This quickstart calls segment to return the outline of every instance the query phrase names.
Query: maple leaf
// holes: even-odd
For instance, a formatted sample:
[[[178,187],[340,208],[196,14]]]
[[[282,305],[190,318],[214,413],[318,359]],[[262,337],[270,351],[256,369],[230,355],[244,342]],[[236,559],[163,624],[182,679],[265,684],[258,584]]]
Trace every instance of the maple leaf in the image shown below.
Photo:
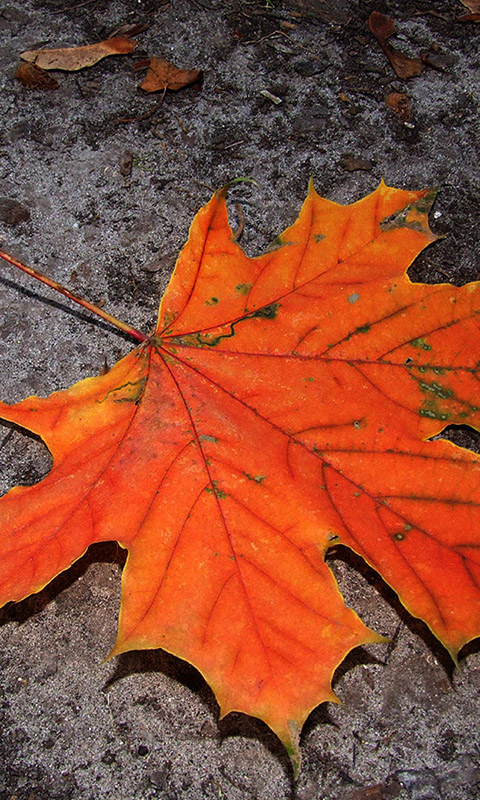
[[[345,605],[323,556],[329,547],[340,542],[357,552],[393,587],[410,613],[423,619],[454,657],[465,643],[480,634],[480,457],[445,440],[426,441],[450,424],[479,425],[479,286],[412,284],[405,271],[421,249],[434,240],[426,218],[434,194],[391,189],[382,183],[374,193],[347,207],[319,198],[312,185],[297,221],[278,238],[271,252],[249,259],[234,240],[228,222],[223,189],[197,215],[160,308],[157,329],[107,374],[86,380],[44,399],[32,396],[15,405],[0,404],[0,415],[42,437],[54,457],[51,473],[36,486],[14,488],[1,501],[0,604],[35,593],[80,557],[91,543],[115,539],[127,552],[117,639],[111,655],[134,649],[160,647],[196,665],[215,692],[223,716],[234,709],[262,718],[282,740],[297,770],[299,732],[309,712],[322,701],[336,699],[331,687],[332,674],[353,646],[382,640]]]

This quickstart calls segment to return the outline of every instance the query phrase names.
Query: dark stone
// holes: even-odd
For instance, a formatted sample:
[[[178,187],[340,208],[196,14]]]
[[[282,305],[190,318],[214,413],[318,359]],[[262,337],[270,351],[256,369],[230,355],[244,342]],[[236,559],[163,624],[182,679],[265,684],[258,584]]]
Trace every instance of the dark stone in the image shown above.
[[[104,764],[109,765],[111,765],[116,759],[116,755],[109,750],[106,750],[104,754],[102,755],[101,760]]]
[[[303,77],[310,77],[316,74],[321,71],[321,69],[318,62],[311,60],[303,60],[297,61],[294,65],[294,69],[297,74]]]
[[[170,771],[170,763],[166,762],[161,769],[156,770],[149,774],[149,782],[162,791],[167,788],[169,775]]]
[[[53,738],[49,737],[43,741],[43,745],[44,749],[51,749],[54,745],[55,743]]]
[[[368,160],[360,157],[356,157],[351,154],[347,154],[338,162],[340,167],[350,172],[360,170],[364,170],[366,171],[371,170],[374,165],[374,162]]]
[[[30,219],[30,213],[28,209],[20,203],[12,198],[0,197],[0,221],[11,226],[17,225]]]

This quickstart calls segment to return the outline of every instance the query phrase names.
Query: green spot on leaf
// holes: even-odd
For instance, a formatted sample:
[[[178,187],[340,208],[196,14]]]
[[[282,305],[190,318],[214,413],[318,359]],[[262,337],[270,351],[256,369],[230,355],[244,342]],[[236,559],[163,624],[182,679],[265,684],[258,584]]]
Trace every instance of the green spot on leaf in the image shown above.
[[[282,240],[281,236],[277,236],[273,241],[269,247],[268,246],[267,252],[271,252],[276,250],[284,246],[290,245],[291,243],[292,242],[284,241]]]
[[[264,475],[258,475],[254,476],[246,472],[244,472],[245,477],[249,480],[257,483],[261,483],[265,480],[266,476]]]
[[[212,486],[206,487],[205,491],[209,494],[214,494],[217,498],[222,499],[226,498],[226,494],[223,490],[219,489],[216,481],[212,481]]]
[[[238,284],[235,288],[235,291],[239,293],[240,294],[245,295],[249,292],[253,285],[254,284],[240,283],[242,284]]]
[[[272,319],[276,318],[280,304],[278,303],[273,303],[257,310],[248,315],[249,317],[254,318],[259,318]]]
[[[142,398],[147,379],[145,377],[133,382],[130,381],[120,386],[110,390],[102,399],[97,401],[99,404],[110,398],[116,403],[133,403],[138,404]]]
[[[438,411],[432,408],[422,408],[419,410],[419,414],[426,417],[443,421],[450,418],[450,414],[448,413]]]
[[[432,350],[432,346],[428,344],[425,338],[418,338],[410,340],[410,345],[417,349],[422,349],[420,350],[428,351]]]
[[[423,392],[429,392],[434,394],[438,397],[442,399],[447,399],[452,397],[453,391],[447,388],[436,382],[419,381],[419,386]]]

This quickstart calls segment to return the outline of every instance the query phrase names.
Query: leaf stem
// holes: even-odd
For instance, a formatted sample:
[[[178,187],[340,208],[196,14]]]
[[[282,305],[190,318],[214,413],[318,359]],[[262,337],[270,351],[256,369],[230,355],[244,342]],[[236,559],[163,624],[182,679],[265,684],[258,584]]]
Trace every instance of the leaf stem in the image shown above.
[[[93,304],[77,295],[56,281],[48,277],[31,267],[24,264],[0,249],[0,258],[15,266],[75,302],[100,317],[107,322],[139,341],[144,341],[148,338],[146,335]]]

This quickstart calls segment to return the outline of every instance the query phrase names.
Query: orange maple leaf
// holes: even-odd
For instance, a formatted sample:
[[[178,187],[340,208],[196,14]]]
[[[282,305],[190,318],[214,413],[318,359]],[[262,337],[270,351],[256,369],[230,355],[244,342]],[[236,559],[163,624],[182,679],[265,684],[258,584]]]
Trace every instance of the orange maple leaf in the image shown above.
[[[127,550],[118,636],[112,655],[134,649],[160,647],[196,665],[215,692],[223,715],[235,709],[261,718],[277,733],[298,769],[298,735],[308,714],[320,702],[336,699],[330,684],[334,670],[354,646],[381,641],[344,603],[323,555],[332,544],[343,543],[362,556],[395,589],[409,612],[423,619],[454,657],[465,643],[480,634],[480,457],[445,440],[425,441],[453,422],[479,428],[479,283],[463,286],[413,284],[405,271],[420,250],[435,239],[426,220],[433,194],[391,189],[382,183],[374,193],[350,206],[336,205],[311,190],[296,222],[277,239],[275,249],[258,258],[248,258],[231,237],[223,189],[198,213],[161,306],[156,331],[104,376],[90,378],[45,399],[31,397],[15,405],[0,404],[1,416],[41,436],[54,456],[51,473],[34,487],[16,487],[1,500],[0,604],[34,593],[81,556],[91,543],[114,539]]]

